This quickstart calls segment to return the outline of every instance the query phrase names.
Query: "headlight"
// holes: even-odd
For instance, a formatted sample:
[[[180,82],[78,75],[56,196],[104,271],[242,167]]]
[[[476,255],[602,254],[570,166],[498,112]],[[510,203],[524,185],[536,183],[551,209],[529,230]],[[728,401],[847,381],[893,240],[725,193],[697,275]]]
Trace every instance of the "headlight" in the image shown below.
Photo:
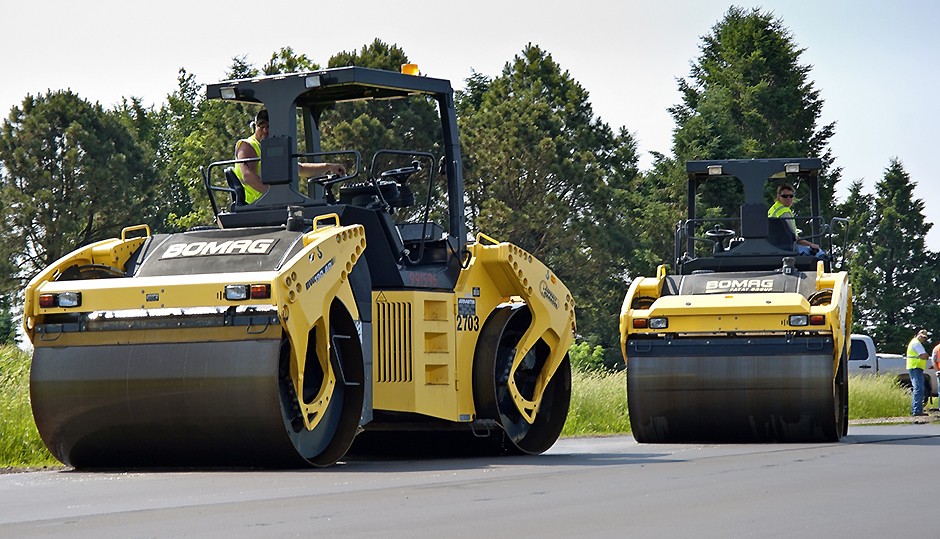
[[[649,325],[650,329],[666,329],[668,326],[668,318],[649,318]]]
[[[804,314],[798,315],[789,315],[789,325],[794,326],[807,326],[809,323],[809,316]]]
[[[225,286],[224,293],[225,299],[232,301],[240,301],[250,299],[267,299],[271,297],[271,293],[270,284],[231,284]]]

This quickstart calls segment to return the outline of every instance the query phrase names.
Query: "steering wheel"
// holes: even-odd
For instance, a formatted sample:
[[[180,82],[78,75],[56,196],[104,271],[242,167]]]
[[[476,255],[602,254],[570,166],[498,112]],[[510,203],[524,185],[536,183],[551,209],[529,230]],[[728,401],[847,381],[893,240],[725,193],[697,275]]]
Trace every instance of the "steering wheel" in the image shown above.
[[[390,179],[395,181],[398,183],[404,183],[412,175],[421,170],[420,161],[412,161],[411,166],[403,167],[389,170],[381,172],[379,176],[382,179]]]
[[[705,236],[710,239],[720,242],[735,235],[735,231],[728,229],[721,229],[716,226],[714,229],[709,230],[705,232]]]

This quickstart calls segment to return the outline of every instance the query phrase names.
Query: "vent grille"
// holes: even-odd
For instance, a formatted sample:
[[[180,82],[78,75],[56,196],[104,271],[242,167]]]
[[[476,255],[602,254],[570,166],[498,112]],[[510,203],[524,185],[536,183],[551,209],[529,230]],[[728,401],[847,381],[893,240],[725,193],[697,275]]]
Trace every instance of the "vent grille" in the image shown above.
[[[376,302],[376,319],[375,323],[377,360],[376,371],[376,383],[409,382],[413,381],[412,304],[405,302]]]

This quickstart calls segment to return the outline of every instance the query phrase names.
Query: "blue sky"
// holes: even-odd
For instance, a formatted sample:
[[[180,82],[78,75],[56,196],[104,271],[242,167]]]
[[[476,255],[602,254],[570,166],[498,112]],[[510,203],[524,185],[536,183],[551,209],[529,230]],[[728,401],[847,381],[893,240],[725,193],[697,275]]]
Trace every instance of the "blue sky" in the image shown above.
[[[288,46],[322,64],[335,52],[357,50],[377,37],[402,48],[426,75],[449,79],[459,88],[472,70],[494,77],[528,42],[541,46],[589,92],[595,113],[614,128],[625,127],[639,139],[642,168],[650,164],[649,151],[670,152],[673,123],[665,109],[679,101],[675,79],[688,76],[690,62],[698,56],[701,39],[732,5],[759,7],[780,17],[804,52],[801,62],[813,66],[810,76],[825,102],[822,123],[838,122],[831,147],[844,173],[838,193],[841,197],[851,180],[863,179],[870,194],[893,156],[899,158],[917,186],[914,194],[932,208],[940,204],[940,183],[932,179],[933,134],[938,123],[940,2],[929,0],[816,0],[778,0],[757,2],[685,1],[508,1],[478,0],[472,3],[421,0],[317,2],[278,0],[199,3],[174,0],[154,2],[44,0],[42,10],[22,1],[3,7],[5,52],[0,57],[0,111],[4,115],[27,94],[69,88],[84,98],[111,107],[123,97],[140,96],[145,103],[158,105],[175,89],[178,70],[184,67],[202,83],[218,81],[235,56],[246,56],[250,62],[261,66],[279,47]],[[928,247],[940,251],[940,226],[928,234]],[[928,210],[928,221],[937,222]]]

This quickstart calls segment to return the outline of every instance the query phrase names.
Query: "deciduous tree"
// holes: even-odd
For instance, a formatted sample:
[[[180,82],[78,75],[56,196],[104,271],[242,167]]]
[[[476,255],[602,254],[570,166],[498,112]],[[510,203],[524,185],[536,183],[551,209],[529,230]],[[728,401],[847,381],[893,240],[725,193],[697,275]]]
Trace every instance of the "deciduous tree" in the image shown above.
[[[56,91],[36,96],[28,95],[19,106],[12,109],[0,132],[0,160],[3,164],[0,197],[4,202],[4,227],[0,232],[4,253],[16,266],[14,278],[22,284],[36,273],[76,247],[119,234],[123,226],[154,220],[154,169],[137,143],[135,135],[121,120],[118,114],[106,111],[98,104],[91,104],[70,91]]]

